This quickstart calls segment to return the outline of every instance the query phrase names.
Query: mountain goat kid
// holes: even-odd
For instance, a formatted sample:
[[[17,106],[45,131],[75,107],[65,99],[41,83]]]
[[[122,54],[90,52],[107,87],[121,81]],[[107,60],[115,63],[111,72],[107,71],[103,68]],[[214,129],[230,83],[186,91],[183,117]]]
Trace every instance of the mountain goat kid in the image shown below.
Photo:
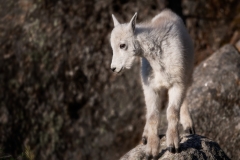
[[[147,155],[150,156],[157,157],[159,153],[160,140],[159,136],[160,114],[160,110],[162,103],[162,96],[164,91],[168,91],[168,103],[167,114],[168,126],[166,135],[168,150],[173,153],[175,152],[179,152],[179,134],[178,127],[179,117],[184,129],[194,134],[195,132],[190,114],[187,107],[184,102],[184,100],[188,86],[191,84],[192,78],[194,55],[193,43],[180,17],[178,16],[170,10],[166,9],[156,16],[149,22],[138,24],[136,24],[137,13],[136,12],[129,23],[120,24],[113,14],[112,16],[114,24],[114,28],[112,31],[110,40],[113,53],[111,68],[113,72],[119,73],[126,68],[130,69],[136,57],[141,57],[142,62],[141,67],[142,85],[144,93],[147,110],[146,121],[142,138],[143,144],[147,144]]]

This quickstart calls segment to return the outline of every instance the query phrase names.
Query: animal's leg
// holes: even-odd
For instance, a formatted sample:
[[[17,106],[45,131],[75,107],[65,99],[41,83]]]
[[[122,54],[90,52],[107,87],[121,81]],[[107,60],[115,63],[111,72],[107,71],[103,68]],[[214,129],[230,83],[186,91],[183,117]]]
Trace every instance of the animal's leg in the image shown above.
[[[170,152],[174,153],[175,151],[178,152],[179,152],[179,135],[178,126],[180,107],[182,103],[183,99],[183,98],[185,95],[185,91],[184,87],[178,85],[174,85],[174,86],[170,88],[168,92],[169,96],[169,102],[167,110],[167,113],[168,127],[166,135],[167,141],[167,146]]]
[[[189,132],[191,134],[195,134],[195,130],[192,119],[187,106],[186,101],[185,99],[181,107],[180,112],[180,121],[183,126],[183,128],[185,132]]]
[[[147,144],[147,155],[155,157],[158,155],[160,143],[159,145],[160,138],[159,137],[159,132],[160,118],[159,107],[161,104],[161,95],[160,93],[155,91],[151,88],[147,86],[144,86],[144,92],[147,110],[146,123],[143,134],[143,143],[146,144]]]
[[[142,136],[142,142],[145,146],[147,144],[148,130],[148,123],[146,122]]]
[[[160,91],[156,92],[157,96],[158,96],[157,101],[159,102],[156,102],[156,106],[158,109],[158,113],[162,108],[163,106],[165,101],[167,101],[167,96],[166,98],[167,94],[166,96],[167,92],[167,89],[163,88]],[[146,122],[144,129],[143,135],[142,138],[142,142],[144,145],[147,144],[148,127],[148,123]],[[152,98],[154,97],[150,97],[149,94],[144,92],[145,94],[146,103],[147,102],[149,102],[151,98]],[[150,109],[148,109],[149,108],[151,107],[147,107],[147,112],[146,120],[148,120],[149,115],[150,113]],[[163,135],[158,135],[161,140],[161,137],[165,136]],[[160,118],[159,121],[160,123]]]

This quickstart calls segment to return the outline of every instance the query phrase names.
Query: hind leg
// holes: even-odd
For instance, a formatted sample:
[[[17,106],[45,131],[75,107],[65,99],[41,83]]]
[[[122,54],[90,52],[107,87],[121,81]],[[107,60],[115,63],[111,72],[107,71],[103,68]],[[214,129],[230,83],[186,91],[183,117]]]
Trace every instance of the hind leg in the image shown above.
[[[186,101],[185,99],[181,107],[180,112],[180,123],[182,124],[183,128],[186,133],[195,134],[195,130],[191,116],[188,108],[186,102]]]
[[[175,85],[171,87],[168,92],[169,96],[169,102],[167,110],[168,129],[167,130],[166,137],[168,150],[173,153],[175,152],[179,152],[179,135],[178,126],[180,110],[180,107],[182,103],[182,101],[185,95],[185,89],[183,86],[177,85]]]

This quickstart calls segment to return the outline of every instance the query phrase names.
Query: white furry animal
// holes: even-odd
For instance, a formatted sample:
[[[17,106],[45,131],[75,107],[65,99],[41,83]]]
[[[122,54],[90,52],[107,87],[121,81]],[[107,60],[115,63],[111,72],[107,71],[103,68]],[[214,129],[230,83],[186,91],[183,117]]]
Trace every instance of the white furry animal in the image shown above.
[[[136,20],[137,14],[136,12],[129,23],[120,24],[113,14],[114,28],[111,34],[111,46],[113,50],[113,54],[111,66],[112,71],[119,73],[125,68],[130,69],[135,58],[140,56],[142,60],[141,74],[142,78],[142,82],[147,110],[146,123],[143,134],[143,143],[147,145],[147,155],[157,157],[159,153],[159,139],[160,111],[163,92],[168,91],[168,105],[167,112],[168,128],[166,134],[168,150],[171,152],[179,152],[179,133],[178,129],[179,115],[180,117],[180,121],[183,126],[183,128],[191,133],[195,133],[191,117],[187,107],[184,102],[185,95],[188,87],[191,84],[192,78],[194,55],[194,50],[192,41],[180,17],[178,16],[170,10],[166,9],[156,16],[149,22],[138,24],[136,26]]]

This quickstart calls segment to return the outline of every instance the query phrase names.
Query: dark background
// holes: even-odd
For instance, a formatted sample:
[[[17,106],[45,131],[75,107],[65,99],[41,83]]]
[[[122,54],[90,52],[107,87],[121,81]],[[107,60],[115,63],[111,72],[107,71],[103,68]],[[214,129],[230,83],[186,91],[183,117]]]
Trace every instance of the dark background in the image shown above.
[[[110,160],[117,159],[140,142],[145,120],[145,107],[139,75],[139,62],[130,70],[119,76],[111,73],[110,67],[112,52],[109,42],[109,38],[113,25],[111,15],[113,12],[120,22],[128,22],[135,12],[139,12],[137,22],[150,19],[166,7],[170,8],[176,12],[183,18],[195,44],[195,66],[205,59],[220,47],[227,43],[234,44],[240,39],[240,5],[239,0],[184,0],[180,1],[164,0],[80,0],[0,0],[0,154],[0,158],[23,159],[73,160],[77,159],[86,160],[91,159],[98,160]]]

